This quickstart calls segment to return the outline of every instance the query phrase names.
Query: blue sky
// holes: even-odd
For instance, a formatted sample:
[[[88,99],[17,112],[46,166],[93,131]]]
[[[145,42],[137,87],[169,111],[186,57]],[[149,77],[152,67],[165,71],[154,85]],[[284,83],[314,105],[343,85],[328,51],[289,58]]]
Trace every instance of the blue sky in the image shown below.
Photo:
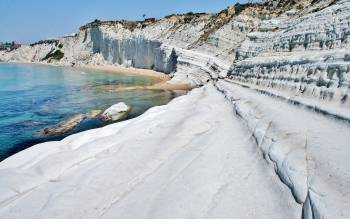
[[[95,19],[106,20],[126,19],[127,20],[141,20],[144,13],[149,17],[161,18],[167,15],[175,13],[182,13],[191,11],[196,12],[217,12],[237,2],[243,3],[246,0],[146,0],[53,0],[0,0],[0,41],[14,41],[22,43],[28,43],[52,37],[56,37],[76,32],[80,26]]]

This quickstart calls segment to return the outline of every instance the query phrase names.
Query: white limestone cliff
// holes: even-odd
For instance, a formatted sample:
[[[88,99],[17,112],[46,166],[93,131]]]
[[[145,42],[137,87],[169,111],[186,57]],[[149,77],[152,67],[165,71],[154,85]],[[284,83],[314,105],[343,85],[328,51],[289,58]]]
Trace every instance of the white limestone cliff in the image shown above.
[[[0,164],[0,218],[56,218],[233,218],[350,218],[350,151],[348,145],[350,141],[350,102],[349,98],[350,78],[350,0],[310,0],[293,1],[281,0],[266,3],[233,6],[217,14],[192,14],[168,17],[159,21],[133,22],[94,22],[82,27],[77,35],[63,38],[55,43],[44,43],[32,46],[23,46],[11,52],[0,52],[0,61],[41,62],[62,65],[118,65],[159,70],[171,75],[171,83],[189,83],[196,88],[187,95],[177,98],[167,105],[153,108],[140,117],[117,124],[71,136],[59,142],[51,142],[34,146],[7,159]],[[58,50],[64,53],[63,59],[56,59],[47,56]]]

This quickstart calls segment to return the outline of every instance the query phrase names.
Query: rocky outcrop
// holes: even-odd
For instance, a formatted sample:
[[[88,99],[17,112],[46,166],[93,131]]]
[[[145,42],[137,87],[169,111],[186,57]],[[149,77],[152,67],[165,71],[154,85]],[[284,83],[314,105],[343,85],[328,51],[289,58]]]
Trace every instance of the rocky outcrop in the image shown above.
[[[86,117],[82,114],[80,114],[75,116],[74,116],[63,122],[57,125],[56,127],[52,128],[47,128],[45,129],[40,133],[44,136],[54,136],[63,134],[71,131],[79,125],[85,118]]]
[[[346,163],[348,163],[346,156],[348,150],[345,146],[350,139],[350,131],[348,125],[325,116],[322,111],[309,111],[302,107],[295,107],[303,104],[290,104],[288,100],[270,93],[254,89],[230,80],[220,80],[216,83],[217,87],[233,105],[234,110],[252,133],[252,137],[256,142],[258,153],[269,163],[283,183],[288,186],[295,199],[302,207],[301,218],[348,218],[349,212],[343,209],[350,206],[346,196],[341,195],[348,189],[343,187],[344,179],[348,177]],[[344,129],[344,133],[338,133],[339,129]]]
[[[116,104],[110,107],[103,112],[102,117],[104,120],[109,121],[117,121],[121,119],[126,117],[130,111],[131,109],[131,107],[122,102],[117,104]]]
[[[72,131],[85,120],[87,120],[95,118],[101,114],[103,112],[100,110],[94,110],[88,113],[76,115],[56,125],[55,127],[49,128],[44,129],[41,133],[41,135],[46,136],[57,136],[61,135],[66,134]]]
[[[96,118],[106,122],[115,122],[124,119],[128,115],[131,110],[131,107],[122,102],[113,105],[104,111],[100,110],[93,110],[87,113],[75,115],[64,121],[56,125],[55,127],[47,128],[42,131],[41,130],[41,135],[46,136],[57,136],[61,135],[66,134],[72,131],[83,122]]]
[[[350,5],[349,1],[324,1],[312,4],[302,12],[295,11],[292,16],[284,15],[271,19],[261,21],[256,30],[248,34],[246,39],[236,51],[236,60],[229,72],[230,77],[235,80],[260,86],[290,92],[294,95],[299,95],[322,101],[334,102],[345,107],[349,107],[350,63],[347,59],[348,51],[350,47],[349,35],[350,31],[349,18]]]
[[[261,184],[249,181],[251,175],[273,170],[273,176],[268,172],[274,187],[264,186],[254,195],[273,187],[273,194],[277,194],[278,198],[268,196],[269,202],[260,201],[267,209],[274,200],[286,207],[286,215],[271,214],[278,218],[349,218],[349,176],[348,153],[350,110],[350,52],[350,0],[310,0],[292,1],[278,0],[260,4],[236,5],[228,8],[217,14],[196,14],[174,15],[158,21],[140,22],[94,22],[81,28],[76,36],[62,38],[58,43],[46,43],[21,47],[11,52],[0,52],[0,59],[6,61],[48,62],[44,57],[52,51],[61,50],[64,56],[61,60],[49,59],[52,63],[60,65],[119,65],[163,71],[172,77],[171,83],[188,83],[194,86],[204,86],[174,103],[178,107],[185,106],[186,110],[178,114],[172,111],[160,120],[156,116],[163,111],[162,107],[151,110],[137,120],[125,122],[114,130],[106,128],[104,133],[118,134],[120,129],[126,127],[128,136],[124,137],[110,135],[73,145],[67,140],[56,144],[63,148],[82,147],[82,155],[77,150],[78,158],[66,155],[71,163],[61,170],[64,177],[65,170],[86,160],[102,159],[130,150],[130,153],[121,155],[121,160],[108,159],[101,162],[111,162],[116,165],[128,163],[125,168],[133,165],[137,169],[142,166],[127,157],[149,161],[138,174],[118,172],[127,178],[131,174],[129,179],[114,186],[127,185],[108,199],[109,206],[104,205],[95,212],[96,216],[113,215],[129,215],[131,219],[140,216],[128,208],[136,203],[143,207],[145,202],[139,201],[131,194],[140,194],[153,198],[155,204],[143,210],[153,216],[156,211],[163,218],[174,198],[179,187],[190,184],[194,180],[183,181],[183,171],[190,167],[194,168],[190,173],[199,173],[199,182],[205,182],[207,172],[224,172],[223,181],[209,192],[198,192],[199,196],[210,194],[210,202],[200,206],[201,212],[189,203],[183,205],[189,213],[182,216],[212,218],[219,215],[230,216],[228,208],[241,211],[228,203],[237,203],[237,199],[225,195],[234,193],[245,201],[256,198],[250,192]],[[241,141],[246,136],[254,140],[254,146],[244,158],[259,162],[259,165],[244,165],[227,175],[226,170],[239,166],[245,160],[229,165],[228,169],[220,166],[214,171],[210,165],[195,166],[203,153],[209,161],[228,160],[235,154],[226,153],[226,146],[240,141],[239,146],[251,144]],[[177,148],[171,157],[167,150],[150,162],[148,152],[135,158],[133,150],[138,151],[146,138],[152,146],[162,143]],[[100,141],[107,151],[98,151],[90,156],[88,148]],[[158,193],[158,189],[165,190],[173,182],[179,182],[169,193],[170,200]],[[233,127],[231,118],[245,124],[247,135],[241,135],[242,127]],[[17,194],[8,189],[4,203],[17,199]],[[135,134],[135,126],[139,127],[138,122],[146,127],[144,135]],[[58,180],[62,175],[44,176],[43,182]],[[216,113],[222,109],[218,105],[225,106],[224,114],[231,111],[232,118]],[[184,168],[177,169],[167,165],[167,161],[181,164]],[[129,139],[134,139],[132,147],[121,148]],[[252,183],[239,194],[243,181]],[[245,174],[237,180],[233,175],[243,170]],[[207,132],[217,137],[201,139]],[[25,186],[22,194],[36,186]],[[9,159],[6,168],[13,166],[15,162]],[[263,170],[262,158],[270,167]],[[124,208],[114,206],[120,199]],[[156,154],[168,146],[154,149]],[[183,157],[177,157],[176,153],[185,151]],[[215,151],[206,152],[214,144]],[[177,123],[173,128],[166,121]],[[191,191],[193,187],[187,187],[182,191]],[[154,208],[160,204],[168,208]],[[163,133],[159,138],[152,133]],[[205,100],[211,100],[212,104],[205,104]],[[158,185],[159,179],[167,181]],[[224,124],[215,130],[216,124]],[[194,147],[187,151],[188,144]],[[204,107],[194,108],[202,103]],[[240,147],[240,152],[248,148]],[[38,168],[46,169],[38,163]],[[250,217],[260,217],[251,213]],[[198,151],[200,155],[191,156]],[[229,102],[231,110],[226,107]],[[286,196],[285,187],[289,192]],[[217,95],[217,90],[223,94]],[[122,209],[129,209],[126,213]]]

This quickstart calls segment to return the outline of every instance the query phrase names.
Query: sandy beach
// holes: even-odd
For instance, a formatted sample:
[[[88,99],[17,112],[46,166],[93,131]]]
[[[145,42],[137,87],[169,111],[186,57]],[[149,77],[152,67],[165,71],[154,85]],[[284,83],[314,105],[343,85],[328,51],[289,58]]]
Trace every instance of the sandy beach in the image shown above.
[[[192,89],[193,87],[189,84],[177,84],[171,83],[169,82],[171,78],[170,76],[164,73],[152,70],[144,69],[133,68],[117,66],[94,66],[86,65],[84,66],[80,66],[76,67],[77,69],[85,71],[99,71],[113,73],[118,74],[139,75],[143,76],[152,77],[159,79],[159,83],[154,84],[154,85],[143,87],[139,87],[139,86],[131,88],[125,88],[128,89],[140,89],[161,90],[183,90],[188,91]]]
[[[161,90],[175,90],[188,91],[194,88],[189,84],[180,84],[170,83],[171,77],[164,73],[152,70],[146,69],[142,69],[129,67],[115,66],[109,65],[105,66],[80,65],[82,66],[77,66],[73,67],[79,70],[84,71],[95,71],[106,72],[115,74],[119,74],[136,75],[156,78],[160,81],[150,86],[142,87],[138,86],[134,87],[124,88],[122,89],[138,89]],[[7,63],[28,64],[32,64],[47,65],[59,67],[70,67],[72,66],[66,66],[49,63],[33,62],[9,62]],[[5,61],[1,63],[6,64]]]
[[[142,69],[117,66],[110,66],[112,65],[106,66],[97,66],[85,65],[83,66],[77,66],[76,68],[80,70],[87,71],[99,71],[113,73],[119,74],[138,75],[157,78],[162,81],[166,81],[171,80],[169,76],[161,72],[153,71],[155,70]]]

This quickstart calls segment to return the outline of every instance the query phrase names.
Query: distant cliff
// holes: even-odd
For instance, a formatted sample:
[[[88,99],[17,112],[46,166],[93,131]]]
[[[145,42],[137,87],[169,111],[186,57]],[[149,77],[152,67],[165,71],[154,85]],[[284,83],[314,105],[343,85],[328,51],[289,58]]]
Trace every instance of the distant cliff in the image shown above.
[[[150,19],[143,21],[101,21],[97,20],[81,27],[78,34],[65,37],[59,40],[43,41],[27,46],[23,46],[10,52],[0,51],[0,60],[7,61],[32,62],[41,62],[62,65],[120,65],[161,71],[173,75],[173,81],[190,83],[194,86],[204,84],[210,77],[227,77],[240,82],[278,89],[285,89],[292,90],[299,95],[305,95],[349,104],[348,91],[350,80],[350,54],[348,50],[350,43],[349,1],[344,0],[308,1],[286,1],[280,0],[263,3],[237,4],[226,9],[216,14],[190,13],[179,15],[171,15],[161,20]]]
[[[0,42],[0,51],[5,51],[9,52],[19,48],[22,45],[15,43],[17,42],[12,41],[14,42],[9,43],[9,42],[2,43],[4,42]]]

